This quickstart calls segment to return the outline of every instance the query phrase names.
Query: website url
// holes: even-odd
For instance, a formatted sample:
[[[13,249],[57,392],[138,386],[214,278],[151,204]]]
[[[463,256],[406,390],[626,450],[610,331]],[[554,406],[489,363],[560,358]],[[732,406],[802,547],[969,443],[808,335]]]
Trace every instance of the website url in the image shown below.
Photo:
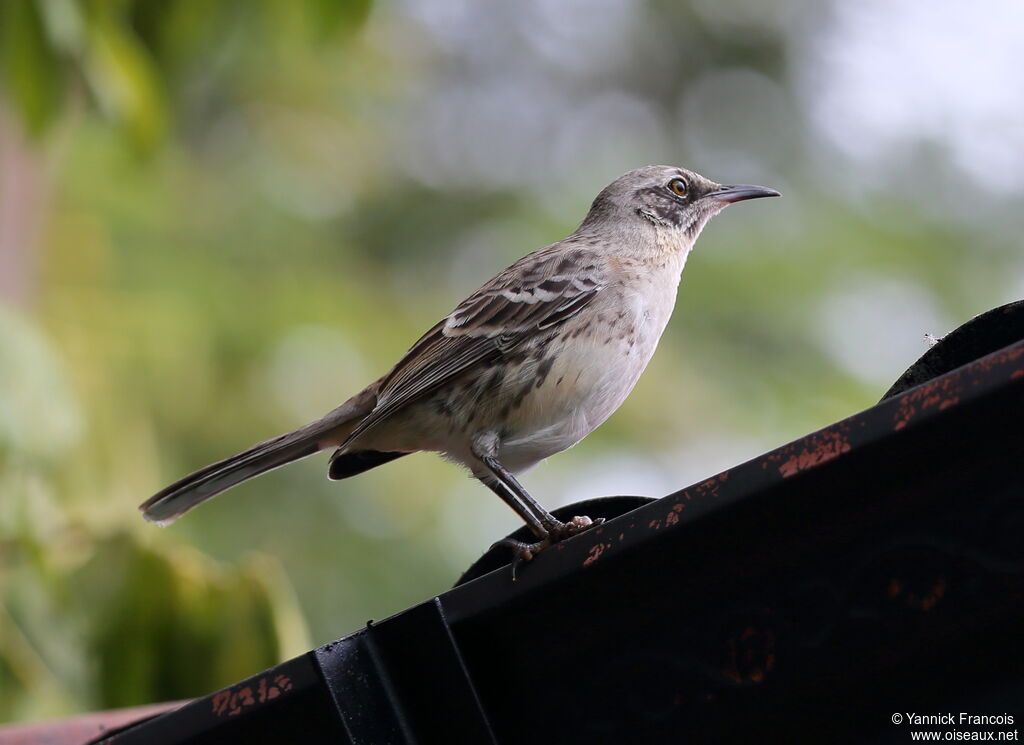
[[[959,742],[968,741],[1018,741],[1018,731],[989,731],[985,732],[952,730],[946,731],[910,731],[911,741],[933,741],[946,742],[955,741]]]

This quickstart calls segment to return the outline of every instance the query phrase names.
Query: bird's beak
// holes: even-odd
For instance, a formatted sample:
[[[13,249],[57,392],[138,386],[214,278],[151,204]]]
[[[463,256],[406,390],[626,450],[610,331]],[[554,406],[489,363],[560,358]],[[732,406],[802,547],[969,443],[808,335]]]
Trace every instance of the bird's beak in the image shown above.
[[[752,199],[767,197],[776,197],[781,196],[780,192],[766,187],[754,185],[722,185],[716,189],[706,194],[705,197],[728,203],[732,203]]]

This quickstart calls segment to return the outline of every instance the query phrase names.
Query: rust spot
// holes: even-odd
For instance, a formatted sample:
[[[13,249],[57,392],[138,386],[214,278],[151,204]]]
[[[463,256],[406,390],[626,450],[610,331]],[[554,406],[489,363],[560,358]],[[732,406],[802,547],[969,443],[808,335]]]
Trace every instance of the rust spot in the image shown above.
[[[777,468],[784,478],[793,476],[802,471],[808,470],[833,459],[851,450],[851,446],[845,434],[835,429],[831,429],[811,436],[807,447],[790,457]]]
[[[717,476],[709,479],[697,485],[694,490],[696,496],[703,498],[708,497],[718,497],[720,485],[725,481]]]
[[[673,496],[688,502],[695,498],[704,499],[717,497],[721,485],[728,481],[729,475],[727,472],[708,479]],[[665,521],[671,524],[678,521],[678,515],[685,506],[685,502],[678,502],[670,508],[671,512]],[[658,520],[652,520],[648,527],[656,528],[661,526],[655,524]],[[674,511],[675,517],[671,516]]]
[[[993,354],[974,363],[979,370],[986,371],[993,367],[1016,361],[1024,356],[1024,344],[1018,344],[1012,347]]]
[[[941,600],[945,593],[946,586],[944,578],[940,577],[932,587],[929,592],[922,596],[920,606],[922,611],[929,611]]]
[[[684,505],[680,502],[673,505],[666,516],[665,521],[665,525],[673,525],[679,522],[679,515],[683,509]]]
[[[658,530],[661,526],[661,520],[657,519],[652,519],[648,524],[648,529]]]
[[[770,628],[764,629],[747,626],[742,632],[727,639],[725,643],[725,663],[721,671],[724,677],[738,684],[751,683],[758,684],[763,682],[776,665],[776,640],[774,631]]]
[[[942,410],[959,402],[962,383],[958,375],[951,378],[943,378],[926,383],[900,397],[894,422],[894,430],[898,431],[906,427],[912,419],[928,409],[938,408]]]
[[[897,578],[892,578],[886,589],[886,593],[889,599],[899,602],[907,608],[926,612],[934,608],[945,595],[947,588],[947,583],[945,577],[940,575],[933,580],[929,585],[922,590],[914,590]]]
[[[245,708],[255,706],[277,698],[292,689],[293,685],[288,677],[282,674],[276,674],[271,678],[267,676],[260,677],[256,683],[254,689],[252,683],[242,683],[214,694],[212,701],[212,711],[215,716],[233,716],[241,713]]]
[[[1024,377],[1024,369],[1018,369],[1011,373],[1010,379],[1016,379]]]
[[[610,544],[598,543],[590,548],[588,557],[584,560],[583,565],[584,567],[589,566],[598,560],[606,548],[610,546]]]

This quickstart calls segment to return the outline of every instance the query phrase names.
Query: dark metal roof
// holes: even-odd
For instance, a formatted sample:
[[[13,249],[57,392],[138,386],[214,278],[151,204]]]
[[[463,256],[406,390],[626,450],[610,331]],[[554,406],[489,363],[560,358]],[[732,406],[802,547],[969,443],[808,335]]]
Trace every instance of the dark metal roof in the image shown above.
[[[893,712],[967,712],[1024,716],[1024,467],[1024,328],[1018,326],[1014,342],[888,398],[877,405],[684,490],[649,503],[613,500],[590,505],[591,513],[631,511],[537,556],[513,582],[507,566],[480,575],[488,559],[469,574],[476,577],[420,605],[104,741],[120,745],[241,742],[366,743],[747,743],[755,741],[892,743],[909,741],[908,724],[893,725]],[[948,337],[928,354],[956,360],[954,344],[975,344],[980,333],[1004,340],[1007,324],[1022,323],[1020,304],[976,319],[976,333]]]

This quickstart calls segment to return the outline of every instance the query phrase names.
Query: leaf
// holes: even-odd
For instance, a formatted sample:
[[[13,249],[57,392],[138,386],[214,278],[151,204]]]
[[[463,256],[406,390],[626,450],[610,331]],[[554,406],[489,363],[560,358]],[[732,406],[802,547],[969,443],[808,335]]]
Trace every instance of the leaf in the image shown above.
[[[372,0],[307,0],[307,4],[310,18],[315,27],[314,31],[318,39],[325,40],[338,33],[346,34],[358,30],[364,23],[367,18],[372,7]]]
[[[87,46],[84,63],[87,81],[104,113],[123,127],[134,143],[143,150],[151,150],[164,139],[167,127],[167,109],[163,87],[150,55],[124,20],[113,12],[110,5],[95,6],[87,21]]]
[[[64,76],[61,62],[47,39],[37,3],[27,0],[0,3],[0,63],[3,92],[19,115],[29,133],[35,136],[41,135],[58,114],[64,91]]]

